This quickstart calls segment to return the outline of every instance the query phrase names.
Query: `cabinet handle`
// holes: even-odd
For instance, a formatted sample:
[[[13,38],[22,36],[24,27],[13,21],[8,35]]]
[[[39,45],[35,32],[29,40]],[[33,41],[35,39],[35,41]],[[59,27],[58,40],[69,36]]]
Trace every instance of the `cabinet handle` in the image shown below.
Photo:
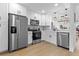
[[[1,28],[1,23],[0,26]]]
[[[0,15],[0,19],[1,21],[1,17]]]

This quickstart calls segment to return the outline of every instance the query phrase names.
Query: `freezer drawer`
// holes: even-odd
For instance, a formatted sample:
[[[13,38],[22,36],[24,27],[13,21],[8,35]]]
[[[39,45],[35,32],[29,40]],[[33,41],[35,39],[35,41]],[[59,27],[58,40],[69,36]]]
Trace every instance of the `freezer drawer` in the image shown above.
[[[69,33],[67,32],[57,32],[57,45],[65,48],[69,48]]]

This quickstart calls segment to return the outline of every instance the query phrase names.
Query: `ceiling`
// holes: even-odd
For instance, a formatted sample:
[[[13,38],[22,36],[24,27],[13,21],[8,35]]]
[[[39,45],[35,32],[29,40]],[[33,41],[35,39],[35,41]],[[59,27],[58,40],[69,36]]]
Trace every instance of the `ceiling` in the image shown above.
[[[28,8],[29,9],[30,9],[36,12],[41,13],[43,9],[45,12],[45,13],[49,13],[54,10],[56,11],[56,9],[60,6],[64,6],[64,4],[60,3],[58,3],[58,6],[54,6],[55,3],[19,3],[22,5]]]

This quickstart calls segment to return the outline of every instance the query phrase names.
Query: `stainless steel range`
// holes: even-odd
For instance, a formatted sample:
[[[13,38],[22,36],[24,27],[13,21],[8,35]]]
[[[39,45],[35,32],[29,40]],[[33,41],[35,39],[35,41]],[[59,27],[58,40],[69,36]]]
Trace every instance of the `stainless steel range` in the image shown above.
[[[33,37],[32,43],[36,43],[41,42],[41,31],[39,30],[35,31],[33,31],[32,34],[32,39]]]

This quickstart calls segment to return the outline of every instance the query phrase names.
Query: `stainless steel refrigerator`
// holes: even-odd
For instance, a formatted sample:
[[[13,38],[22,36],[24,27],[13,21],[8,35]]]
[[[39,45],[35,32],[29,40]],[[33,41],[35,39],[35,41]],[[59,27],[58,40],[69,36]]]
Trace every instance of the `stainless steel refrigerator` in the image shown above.
[[[23,48],[28,46],[28,18],[25,16],[18,15],[9,13],[8,16],[8,38],[9,38],[8,42],[9,40],[8,45],[8,49],[9,51],[13,51],[18,49]]]

